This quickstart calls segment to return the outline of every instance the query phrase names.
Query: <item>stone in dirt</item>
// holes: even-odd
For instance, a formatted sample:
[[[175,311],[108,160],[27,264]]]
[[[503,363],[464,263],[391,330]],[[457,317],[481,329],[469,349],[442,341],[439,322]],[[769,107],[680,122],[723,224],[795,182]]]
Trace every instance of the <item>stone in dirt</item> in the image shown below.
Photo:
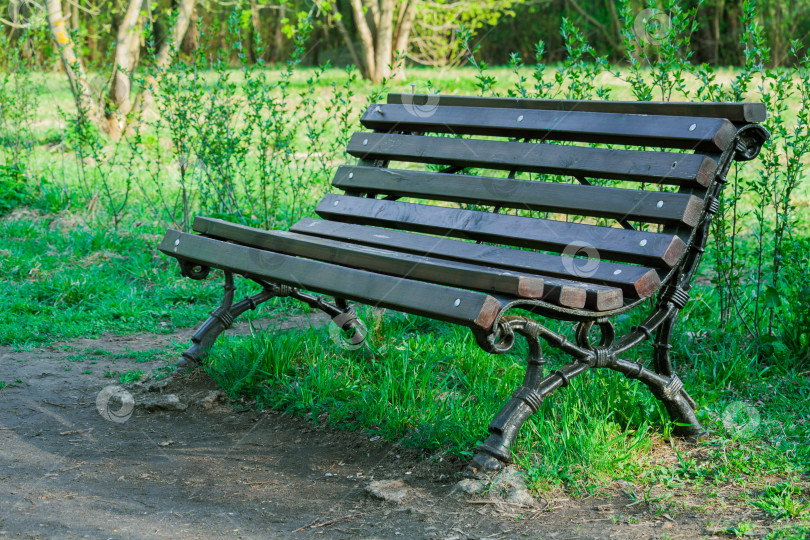
[[[401,480],[380,480],[378,481],[372,481],[366,488],[366,492],[376,498],[397,504],[401,504],[407,495],[408,489],[406,484]]]
[[[180,400],[178,396],[174,394],[160,394],[153,397],[149,396],[143,396],[136,400],[136,406],[140,407],[148,411],[162,410],[171,411],[182,411],[186,410],[188,406]]]
[[[226,396],[223,391],[217,390],[212,390],[207,393],[203,398],[198,401],[200,405],[207,410],[210,410],[217,406],[218,402],[226,400]]]
[[[533,506],[535,502],[533,497],[526,486],[524,475],[512,466],[508,466],[501,471],[496,477],[493,482],[493,491],[497,490],[503,494],[505,501],[512,504],[516,504],[528,506]]]
[[[508,503],[513,504],[527,506],[533,506],[536,502],[526,486],[524,475],[513,466],[508,466],[493,476],[489,482],[476,479],[465,478],[456,484],[457,489],[472,495],[482,493],[488,489],[493,497],[497,497]]]
[[[468,494],[477,494],[482,492],[486,489],[486,485],[483,481],[467,478],[465,478],[457,483],[457,487],[462,491]]]

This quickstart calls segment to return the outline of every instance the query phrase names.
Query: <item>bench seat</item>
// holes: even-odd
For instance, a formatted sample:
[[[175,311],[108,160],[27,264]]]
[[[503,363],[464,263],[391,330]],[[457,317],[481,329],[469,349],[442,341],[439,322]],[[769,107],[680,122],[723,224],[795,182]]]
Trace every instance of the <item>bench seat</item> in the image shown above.
[[[197,235],[169,230],[158,248],[163,252],[198,265],[202,265],[303,289],[415,314],[428,316],[441,320],[484,330],[490,329],[504,302],[488,294],[369,272],[333,264],[273,252]]]
[[[306,219],[293,226],[290,231],[267,231],[212,218],[196,217],[192,228],[203,236],[277,253],[298,257],[302,262],[307,259],[418,281],[486,292],[507,299],[521,298],[542,300],[561,307],[607,311],[619,308],[624,304],[623,290],[617,286],[563,279],[557,276],[565,273],[564,269],[555,276],[544,274],[529,266],[504,268],[494,252],[486,259],[470,256],[486,246],[465,242],[455,242],[441,238],[370,227],[355,226],[355,232],[366,231],[366,235],[381,241],[376,244],[320,234],[326,228],[312,225],[343,225],[335,222]],[[418,251],[408,250],[408,243],[399,243],[394,240],[404,235],[413,242],[421,243],[424,249]],[[467,253],[464,257],[447,255],[454,242],[457,253]],[[308,289],[305,274],[297,285]],[[501,261],[511,259],[508,253],[501,253]],[[539,255],[528,251],[508,250],[529,255]],[[434,250],[428,247],[432,241]]]

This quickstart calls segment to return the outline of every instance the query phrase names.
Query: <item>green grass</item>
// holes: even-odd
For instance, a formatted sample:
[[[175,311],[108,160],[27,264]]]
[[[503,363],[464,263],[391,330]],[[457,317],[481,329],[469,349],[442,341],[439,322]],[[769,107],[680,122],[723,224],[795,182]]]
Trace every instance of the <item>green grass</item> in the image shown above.
[[[157,236],[150,231],[114,231],[98,223],[62,226],[58,223],[81,219],[68,214],[0,219],[0,293],[6,300],[5,315],[0,322],[0,344],[43,343],[75,337],[97,336],[105,332],[128,333],[143,331],[170,332],[176,327],[191,326],[202,317],[221,293],[214,282],[195,283],[180,277],[176,266],[156,251]]]
[[[120,384],[126,384],[139,381],[142,377],[144,373],[141,369],[137,369],[135,370],[129,370],[126,372],[119,374],[118,378]]]
[[[326,329],[264,333],[252,337],[224,339],[213,351],[209,373],[234,397],[255,397],[260,405],[305,414],[314,421],[349,429],[361,428],[407,445],[466,455],[484,435],[491,416],[520,382],[523,370],[519,355],[491,356],[479,350],[468,331],[418,317],[390,314],[374,323],[370,347],[348,352],[332,342]],[[645,388],[612,372],[588,373],[546,400],[538,414],[527,423],[519,440],[518,458],[537,487],[563,485],[585,494],[610,479],[621,478],[636,482],[688,483],[709,489],[727,482],[747,484],[761,475],[800,478],[810,464],[810,431],[803,423],[810,415],[807,380],[795,373],[758,377],[758,367],[751,361],[735,363],[735,380],[717,383],[715,363],[688,361],[689,346],[683,337],[676,344],[675,353],[686,384],[701,405],[699,413],[713,434],[701,445],[703,456],[681,454],[678,463],[663,467],[647,457],[651,447],[669,434],[670,426],[664,410]],[[723,412],[734,403],[751,403],[762,421],[752,432],[738,433],[733,425],[723,425]],[[552,365],[563,360],[549,350],[547,355]],[[375,319],[369,311],[364,312],[367,321]],[[724,357],[712,361],[723,365]]]
[[[805,540],[810,537],[810,526],[804,525],[789,525],[791,526],[782,527],[769,534],[766,538],[768,540]]]

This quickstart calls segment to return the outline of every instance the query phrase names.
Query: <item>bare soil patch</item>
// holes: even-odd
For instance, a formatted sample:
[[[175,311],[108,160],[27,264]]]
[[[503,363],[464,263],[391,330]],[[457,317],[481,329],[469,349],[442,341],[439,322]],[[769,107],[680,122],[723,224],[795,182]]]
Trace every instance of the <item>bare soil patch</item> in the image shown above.
[[[166,363],[158,359],[137,363],[136,352],[163,348],[190,339],[190,329],[171,334],[106,336],[19,352],[0,347],[0,379],[10,385],[0,391],[0,537],[43,538],[372,538],[694,538],[709,535],[705,515],[660,516],[643,504],[628,506],[632,501],[619,489],[611,496],[594,499],[571,499],[564,496],[536,500],[531,504],[512,504],[493,490],[472,496],[458,489],[464,460],[406,449],[363,432],[344,432],[316,426],[302,418],[269,411],[259,411],[226,402],[203,370],[175,374],[164,380],[125,385],[136,407],[125,421],[108,421],[98,412],[97,401],[100,390],[119,381],[103,376],[107,371],[150,370]],[[109,406],[113,412],[126,412],[126,401],[115,396]],[[98,351],[78,363],[77,351]],[[394,490],[391,499],[374,491],[388,487]],[[162,404],[172,394],[180,405]]]

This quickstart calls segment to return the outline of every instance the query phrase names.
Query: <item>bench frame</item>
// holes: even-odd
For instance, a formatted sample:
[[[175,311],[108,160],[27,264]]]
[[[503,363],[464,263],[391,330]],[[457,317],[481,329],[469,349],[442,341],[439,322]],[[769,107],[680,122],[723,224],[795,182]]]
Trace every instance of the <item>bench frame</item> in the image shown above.
[[[733,161],[746,161],[754,159],[770,135],[762,126],[748,122],[745,117],[737,122],[733,140],[718,158],[718,167],[707,187],[698,223],[692,230],[683,255],[662,281],[656,301],[646,318],[618,339],[611,318],[639,307],[646,299],[640,299],[614,310],[601,312],[563,307],[538,300],[518,299],[504,304],[496,316],[490,330],[472,329],[479,347],[490,353],[503,354],[513,349],[516,334],[528,340],[529,351],[524,381],[488,426],[489,436],[479,447],[468,469],[468,474],[477,475],[498,470],[511,461],[511,448],[523,423],[539,409],[544,399],[557,388],[567,386],[573,378],[592,368],[607,368],[644,383],[664,406],[675,424],[673,432],[676,436],[695,438],[704,431],[695,414],[696,405],[676,373],[670,355],[673,328],[679,311],[686,305],[691,287],[691,280],[699,264],[709,233],[712,217],[719,209],[719,195],[726,181],[726,175]],[[225,270],[224,299],[220,305],[193,335],[191,347],[182,354],[181,367],[189,367],[200,363],[219,335],[231,325],[236,317],[275,297],[294,298],[326,313],[345,331],[353,333],[352,344],[360,344],[364,338],[362,324],[346,299],[336,298],[332,304],[319,295],[305,292],[298,287],[271,283],[260,277],[243,275],[263,287],[261,292],[234,303],[235,289],[233,272]],[[506,314],[516,309],[555,319],[576,323],[574,343],[527,316]],[[653,341],[652,369],[619,357],[648,339]],[[557,370],[545,373],[542,342],[569,355],[573,359]],[[211,268],[178,257],[182,274],[192,279],[206,279]],[[595,326],[601,331],[598,342],[592,341],[591,332]],[[558,102],[561,107],[581,107],[583,102],[568,104]],[[170,244],[160,248],[171,256]],[[636,104],[627,102],[628,111],[633,111]],[[454,98],[448,96],[446,102],[451,105]],[[519,100],[511,100],[519,107]]]

